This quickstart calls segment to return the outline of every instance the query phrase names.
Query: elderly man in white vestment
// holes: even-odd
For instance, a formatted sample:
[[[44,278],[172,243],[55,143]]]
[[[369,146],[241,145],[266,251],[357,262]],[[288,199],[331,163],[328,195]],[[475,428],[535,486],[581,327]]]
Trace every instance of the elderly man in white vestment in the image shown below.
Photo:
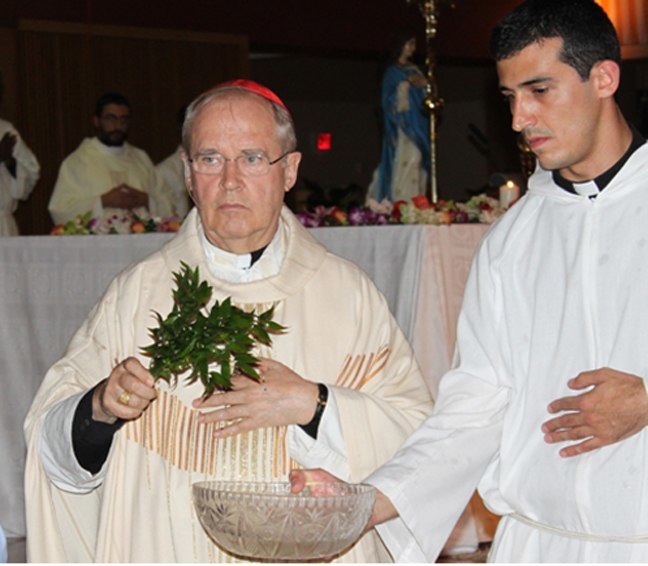
[[[121,214],[126,210],[145,218],[150,216],[167,217],[173,213],[171,198],[151,159],[145,151],[126,142],[130,126],[130,102],[120,93],[108,93],[97,99],[93,121],[95,136],[83,140],[79,147],[66,158],[61,165],[48,208],[54,224],[62,224],[88,212],[92,212],[92,217],[106,220],[116,214]]]
[[[118,276],[70,343],[67,354],[49,370],[29,412],[25,425],[28,444],[26,491],[28,558],[35,561],[218,562],[235,560],[212,543],[202,529],[191,505],[191,483],[207,479],[285,481],[293,468],[320,466],[353,482],[364,477],[389,458],[431,410],[431,400],[411,350],[382,296],[359,267],[331,254],[314,239],[283,204],[284,195],[295,183],[300,159],[290,114],[277,96],[257,83],[240,80],[215,87],[195,100],[188,110],[183,132],[186,183],[196,204],[176,237],[156,253]],[[173,275],[183,262],[198,267],[220,301],[227,297],[244,309],[264,310],[275,304],[274,319],[288,329],[259,350],[262,384],[244,376],[234,376],[232,390],[203,399],[201,384],[180,380],[175,388],[154,382],[140,349],[151,341],[148,328],[155,326],[154,310],[166,316],[172,306]],[[379,562],[391,559],[374,531],[341,556],[342,561]]]
[[[454,368],[442,378],[434,412],[389,462],[365,479],[380,490],[370,525],[376,525],[397,561],[434,561],[456,519],[477,484],[488,508],[502,516],[488,560],[503,562],[648,562],[648,400],[645,387],[648,376],[648,268],[648,143],[625,121],[614,99],[620,80],[620,53],[615,31],[604,11],[592,0],[527,0],[495,27],[491,42],[502,93],[511,110],[513,130],[521,133],[539,162],[526,195],[491,228],[475,255],[457,328],[457,354]],[[294,489],[298,491],[307,475],[326,476],[322,471],[294,472]]]

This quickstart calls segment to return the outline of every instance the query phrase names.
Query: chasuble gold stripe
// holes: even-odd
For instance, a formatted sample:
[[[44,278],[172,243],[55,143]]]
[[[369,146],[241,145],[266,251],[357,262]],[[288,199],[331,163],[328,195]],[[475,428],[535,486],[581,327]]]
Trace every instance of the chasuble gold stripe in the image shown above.
[[[357,390],[361,388],[378,374],[384,367],[389,357],[390,349],[386,344],[375,354],[347,355],[343,364],[342,369],[336,381],[336,386],[352,388]]]
[[[288,457],[286,427],[277,427],[262,429],[224,439],[216,438],[213,433],[221,425],[212,423],[204,424],[197,421],[198,411],[187,407],[173,394],[166,391],[160,391],[158,398],[140,418],[125,425],[126,439],[138,444],[150,452],[156,453],[173,467],[183,471],[208,476],[216,476],[220,479],[231,478],[266,481],[285,477],[290,470],[299,466]]]

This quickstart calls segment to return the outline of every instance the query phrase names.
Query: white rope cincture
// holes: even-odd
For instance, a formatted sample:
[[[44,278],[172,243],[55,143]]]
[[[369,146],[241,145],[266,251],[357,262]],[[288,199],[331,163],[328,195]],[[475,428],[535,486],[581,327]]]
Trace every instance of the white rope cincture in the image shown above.
[[[648,535],[600,535],[570,531],[538,522],[527,517],[513,512],[510,517],[533,528],[568,538],[594,542],[628,542],[633,543],[644,542],[648,542]]]

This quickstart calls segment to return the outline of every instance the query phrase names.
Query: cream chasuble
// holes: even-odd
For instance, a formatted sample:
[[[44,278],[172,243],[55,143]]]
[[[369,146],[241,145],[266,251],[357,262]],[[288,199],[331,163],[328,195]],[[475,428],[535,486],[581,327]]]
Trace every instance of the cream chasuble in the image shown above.
[[[92,217],[103,217],[108,218],[112,215],[122,213],[120,209],[108,208],[104,209],[101,205],[100,196],[122,183],[149,194],[148,212],[151,216],[164,217],[171,215],[173,210],[171,199],[167,189],[146,152],[127,143],[120,147],[108,147],[94,137],[84,139],[78,148],[65,159],[61,165],[53,192],[47,208],[56,224],[64,223],[92,210]],[[136,209],[135,212],[143,213],[143,209]]]
[[[268,249],[284,241],[285,253],[279,273],[254,282],[230,283],[214,278],[207,266],[200,236],[202,229],[195,210],[191,211],[179,234],[157,253],[119,275],[71,342],[65,357],[50,369],[27,417],[26,432],[29,445],[26,478],[28,553],[30,561],[229,562],[235,559],[220,551],[205,535],[194,513],[190,493],[192,483],[206,479],[285,480],[290,470],[303,464],[289,457],[287,427],[263,429],[223,440],[213,439],[213,425],[200,425],[190,402],[203,393],[200,384],[187,385],[181,380],[172,390],[162,383],[159,396],[138,420],[128,423],[116,434],[100,486],[94,489],[91,473],[73,489],[57,487],[45,473],[37,446],[47,435],[39,429],[46,411],[69,410],[70,397],[81,394],[108,375],[115,361],[132,354],[148,365],[139,348],[150,343],[147,329],[155,325],[153,310],[165,316],[171,307],[172,274],[182,261],[200,268],[200,275],[212,285],[218,301],[230,296],[235,305],[264,310],[275,304],[275,320],[288,328],[285,334],[274,336],[272,349],[262,348],[257,354],[277,359],[307,379],[328,384],[337,408],[351,481],[359,481],[389,458],[431,410],[430,396],[410,349],[380,293],[364,273],[354,265],[327,252],[284,207],[278,235]],[[376,562],[389,560],[389,555],[373,531],[339,559],[343,561]],[[264,253],[253,268],[271,274],[277,253]],[[69,428],[57,434],[70,434]]]

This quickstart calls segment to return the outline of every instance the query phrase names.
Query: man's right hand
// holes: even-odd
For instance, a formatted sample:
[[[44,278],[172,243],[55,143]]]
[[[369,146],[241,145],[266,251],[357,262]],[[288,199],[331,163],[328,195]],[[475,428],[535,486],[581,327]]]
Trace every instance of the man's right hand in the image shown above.
[[[140,190],[125,184],[122,184],[101,195],[102,207],[109,207],[127,209],[131,209],[148,206],[148,194]]]
[[[16,160],[13,154],[14,148],[17,141],[17,136],[10,132],[6,132],[0,140],[0,164],[4,163],[11,176],[16,177]]]
[[[108,379],[99,387],[95,391],[93,395],[93,420],[108,423],[114,422],[116,417],[125,420],[137,419],[157,396],[154,379],[146,368],[135,357],[129,357],[114,367]]]
[[[341,482],[343,481],[322,469],[306,469],[304,470],[294,470],[290,472],[291,492],[298,493],[308,486],[314,495],[326,495],[331,494],[332,484]],[[389,499],[380,491],[376,489],[376,497],[371,516],[365,530],[368,531],[378,524],[397,517],[398,513]]]
[[[17,139],[16,135],[10,132],[6,132],[0,140],[0,162],[5,162],[9,160],[13,159],[13,150],[16,143]]]

